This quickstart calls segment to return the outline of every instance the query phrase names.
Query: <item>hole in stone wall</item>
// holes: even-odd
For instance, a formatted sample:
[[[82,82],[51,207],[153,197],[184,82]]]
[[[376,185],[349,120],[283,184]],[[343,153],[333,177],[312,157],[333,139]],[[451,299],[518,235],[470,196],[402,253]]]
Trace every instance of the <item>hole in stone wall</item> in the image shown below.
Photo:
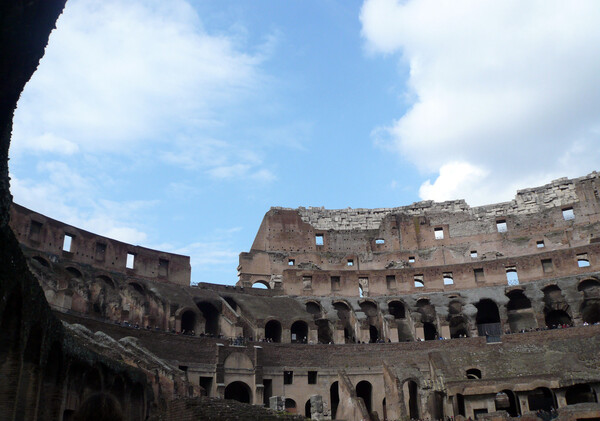
[[[478,254],[476,250],[472,250],[470,253],[470,257],[473,258],[479,257],[478,256]]]
[[[565,221],[574,220],[575,216],[574,217],[574,212],[572,207],[568,207],[570,208],[565,208],[562,210],[562,214]]]
[[[103,243],[96,243],[95,252],[95,259],[100,261],[104,261],[106,256],[106,253],[107,245]]]
[[[293,384],[293,371],[284,371],[284,384],[289,385]]]
[[[288,262],[288,266],[294,266],[295,264],[295,260],[293,259],[289,259]]]
[[[452,285],[454,284],[453,277],[452,273],[450,272],[443,274],[443,281],[444,285]]]
[[[167,277],[168,276],[169,268],[169,260],[163,259],[159,259],[159,261],[158,272],[159,276]]]
[[[543,270],[544,273],[548,273],[553,271],[553,266],[552,259],[542,259],[541,262]]]
[[[41,233],[42,228],[43,224],[37,221],[31,221],[31,222],[29,234],[29,239],[33,240],[34,241],[40,241]]]
[[[515,266],[509,266],[505,268],[506,272],[507,284],[511,286],[518,285],[519,285],[519,281],[517,271]]]
[[[323,235],[322,234],[318,234],[316,235],[315,236],[315,244],[318,246],[322,246],[324,243],[323,239]]]
[[[317,380],[318,372],[316,371],[308,371],[308,384],[317,384]]]
[[[434,235],[436,240],[440,240],[444,238],[444,235],[443,228],[434,228]]]
[[[588,267],[591,265],[590,264],[587,252],[583,254],[579,254],[577,255],[577,259],[578,267]]]
[[[396,277],[393,275],[387,275],[386,277],[386,281],[387,289],[396,289]]]
[[[536,242],[536,247],[539,248],[544,248],[545,246],[545,244],[543,240],[541,240]]]
[[[474,273],[475,281],[478,282],[483,282],[484,280],[484,272],[483,268],[476,268],[474,269]]]
[[[414,287],[417,288],[422,288],[426,285],[424,285],[423,275],[414,275]]]
[[[481,379],[482,377],[482,375],[481,370],[475,368],[471,368],[466,371],[466,377],[469,379]]]
[[[135,254],[131,253],[127,253],[126,264],[126,268],[130,269],[134,269],[135,259]]]
[[[496,222],[497,230],[499,233],[503,233],[507,232],[507,225],[506,220],[497,220]]]
[[[410,264],[411,263],[414,263],[415,261],[415,257],[413,256],[409,256],[408,260]]]
[[[375,243],[381,245],[381,244],[385,244],[385,240],[381,238],[379,238],[375,240]]]
[[[62,250],[66,252],[71,252],[72,244],[73,240],[73,236],[69,235],[70,234],[65,234],[63,242],[63,245]]]
[[[354,266],[354,262],[353,259],[348,259],[347,262],[347,266]]]

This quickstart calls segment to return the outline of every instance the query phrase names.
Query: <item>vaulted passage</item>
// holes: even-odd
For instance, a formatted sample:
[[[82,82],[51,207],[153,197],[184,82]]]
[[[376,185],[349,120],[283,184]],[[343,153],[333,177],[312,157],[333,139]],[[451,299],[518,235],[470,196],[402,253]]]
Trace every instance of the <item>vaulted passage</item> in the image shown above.
[[[438,335],[437,330],[434,324],[430,322],[426,322],[424,323],[423,324],[424,338],[427,342],[427,340],[436,340],[438,339]]]
[[[579,384],[568,387],[565,393],[565,397],[567,405],[571,405],[581,403],[592,402],[597,402],[597,397],[593,389],[589,385],[585,384]]]
[[[198,302],[197,306],[202,313],[205,320],[205,334],[218,335],[219,333],[219,312],[216,307],[212,304],[208,302]]]
[[[553,408],[556,408],[554,396],[551,390],[545,387],[541,387],[529,392],[528,397],[528,403],[530,411],[535,411],[540,410],[549,411]]]
[[[508,322],[512,332],[517,332],[530,329],[537,327],[535,316],[532,309],[531,302],[528,297],[527,298],[522,290],[515,290],[507,292],[506,296],[510,299],[506,306]]]
[[[196,321],[196,315],[193,311],[189,310],[186,310],[181,316],[181,331],[184,332],[189,333],[195,329]]]
[[[362,381],[357,384],[356,391],[357,397],[362,398],[364,402],[368,412],[371,413],[372,411],[372,386],[370,382],[366,381]]]
[[[333,383],[332,384],[330,388],[330,400],[332,419],[336,419],[336,414],[339,403],[339,386],[337,381]]]
[[[292,324],[291,329],[291,341],[294,343],[306,343],[308,335],[308,326],[306,322],[302,321],[297,321]]]
[[[282,328],[280,323],[276,320],[270,320],[265,326],[265,338],[272,341],[277,343],[281,342],[281,338]]]
[[[318,342],[323,344],[327,344],[332,342],[332,330],[328,319],[320,319],[315,321],[318,331]]]
[[[476,322],[479,336],[500,336],[501,334],[500,317],[498,308],[495,302],[490,299],[482,299],[475,305],[478,311],[476,318]]]
[[[545,317],[546,326],[549,328],[555,328],[559,326],[566,325],[568,326],[572,324],[572,319],[566,311],[562,310],[552,310],[547,313]]]
[[[231,383],[225,388],[224,397],[226,399],[230,399],[245,403],[251,403],[251,392],[250,387],[245,383],[240,381],[236,381]]]

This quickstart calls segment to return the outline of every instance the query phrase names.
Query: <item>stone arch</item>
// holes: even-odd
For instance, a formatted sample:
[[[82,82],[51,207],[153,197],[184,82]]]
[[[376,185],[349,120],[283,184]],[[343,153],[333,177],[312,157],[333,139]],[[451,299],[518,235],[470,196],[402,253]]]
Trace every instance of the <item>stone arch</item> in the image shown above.
[[[228,384],[224,392],[224,399],[230,399],[238,401],[244,403],[252,403],[252,392],[249,386],[245,382],[239,381],[235,381]]]
[[[338,300],[333,303],[333,306],[337,313],[338,318],[344,330],[344,337],[345,343],[352,343],[356,342],[356,338],[354,329],[352,325],[352,309],[348,303],[344,301]]]
[[[205,321],[204,329],[204,333],[209,335],[213,335],[217,336],[220,332],[219,331],[219,321],[220,313],[215,305],[207,301],[198,301],[196,304],[202,315]]]
[[[515,289],[506,293],[506,295],[509,299],[509,301],[506,305],[508,322],[511,332],[517,332],[534,328],[537,326],[530,299],[525,295],[523,289]]]
[[[74,421],[79,421],[97,419],[120,421],[125,420],[122,407],[115,397],[108,393],[97,392],[91,395],[84,401],[70,419]]]
[[[600,289],[600,281],[594,278],[589,278],[582,280],[578,285],[577,290],[584,293],[589,290],[597,288]]]
[[[79,280],[83,280],[83,276],[82,272],[78,269],[74,267],[70,266],[69,266],[64,269],[69,273],[70,277]]]
[[[418,395],[418,385],[416,381],[412,379],[409,379],[404,382],[402,387],[403,391],[405,408],[410,419],[414,419],[416,420],[420,418],[419,402]]]
[[[273,342],[277,343],[281,342],[281,336],[282,330],[281,323],[274,319],[268,321],[265,325],[265,339],[269,339]]]
[[[423,328],[424,338],[426,341],[431,340],[437,340],[439,337],[436,325],[432,322],[424,322],[423,324]]]
[[[482,379],[482,373],[480,369],[476,368],[471,368],[466,370],[466,378],[469,379]]]
[[[474,306],[477,308],[476,321],[479,336],[500,336],[502,332],[501,331],[500,316],[497,304],[492,300],[487,298],[483,298]]]
[[[388,302],[388,311],[394,318],[395,319],[405,319],[406,317],[406,309],[404,303],[398,300],[393,300]]]
[[[581,317],[584,323],[592,324],[600,322],[600,283],[597,279],[589,278],[579,282],[577,290],[583,293],[583,301],[580,308]]]
[[[37,262],[38,263],[42,266],[48,268],[50,267],[50,262],[45,258],[39,255],[36,255],[31,258],[32,260]]]
[[[116,288],[115,283],[109,276],[105,275],[99,275],[95,278],[97,282],[100,282],[113,289],[115,289]]]
[[[308,324],[302,320],[298,320],[292,324],[290,329],[291,335],[291,341],[298,343],[306,343],[308,340]]]
[[[268,282],[264,280],[256,280],[258,281],[254,281],[252,285],[252,288],[263,289],[267,289],[267,290],[271,289],[269,282]]]
[[[181,326],[181,332],[190,333],[195,330],[196,326],[196,313],[191,310],[185,310],[180,314]]]
[[[331,325],[329,319],[319,319],[314,322],[317,326],[318,342],[320,343],[327,344],[333,342]]]
[[[339,385],[338,381],[336,381],[331,384],[330,389],[330,401],[331,413],[332,419],[336,419],[336,414],[340,399],[339,398]]]
[[[305,303],[306,311],[311,314],[315,317],[319,317],[322,313],[322,308],[320,304],[318,302],[314,301],[308,301]]]
[[[310,398],[306,401],[305,406],[305,410],[304,414],[305,418],[310,419],[311,419],[312,415],[311,406],[311,402]]]
[[[534,390],[529,392],[527,397],[528,401],[529,411],[535,411],[540,410],[549,411],[554,408],[556,408],[556,404],[555,397],[553,393],[549,388],[543,387],[539,387]]]
[[[252,370],[254,369],[254,365],[251,359],[245,354],[241,352],[236,351],[229,354],[226,358],[224,362],[224,368],[233,369],[239,369]]]
[[[142,295],[145,295],[145,289],[143,285],[141,283],[131,281],[133,282],[129,282],[128,286],[132,289],[138,293]]]
[[[589,402],[593,403],[597,402],[597,397],[595,391],[587,384],[578,384],[570,386],[566,389],[565,393],[565,397],[567,405],[570,405]]]
[[[362,300],[358,303],[363,313],[367,316],[367,320],[369,327],[369,342],[374,343],[378,341],[381,337],[382,328],[382,324],[377,303],[371,300]]]
[[[458,315],[451,318],[449,322],[450,338],[459,338],[471,336],[469,334],[469,325],[467,317],[462,315]]]
[[[286,398],[284,402],[285,410],[286,412],[291,413],[297,413],[297,406],[296,402],[292,399],[290,398]]]
[[[570,315],[566,311],[562,310],[551,310],[546,312],[545,317],[545,323],[548,328],[555,328],[559,326],[565,325],[572,326],[572,319]]]
[[[518,417],[520,414],[520,406],[518,397],[512,390],[506,389],[496,394],[495,401],[496,411],[503,410],[507,412],[510,417]]]
[[[363,380],[358,383],[355,388],[357,397],[362,398],[369,414],[372,412],[372,386],[370,382]]]

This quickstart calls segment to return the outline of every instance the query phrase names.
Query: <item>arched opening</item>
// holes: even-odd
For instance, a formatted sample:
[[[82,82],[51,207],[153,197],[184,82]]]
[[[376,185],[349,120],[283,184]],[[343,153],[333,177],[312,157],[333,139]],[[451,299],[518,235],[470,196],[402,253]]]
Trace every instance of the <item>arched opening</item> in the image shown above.
[[[528,393],[528,405],[530,411],[535,411],[540,410],[549,411],[553,408],[556,408],[554,396],[551,390],[544,387],[540,387]]]
[[[202,312],[203,317],[205,320],[205,324],[204,333],[210,335],[215,335],[215,336],[219,334],[219,312],[217,308],[212,304],[208,302],[198,302],[197,305],[198,309]]]
[[[308,335],[308,326],[306,322],[302,321],[297,321],[292,324],[291,329],[291,341],[294,343],[307,343]]]
[[[268,282],[264,280],[257,280],[259,281],[255,281],[252,285],[252,288],[263,289],[270,289],[270,286]]]
[[[297,411],[296,403],[293,399],[287,398],[286,398],[284,403],[285,407],[285,411],[289,413],[296,413]]]
[[[369,341],[371,343],[376,343],[379,339],[379,332],[376,326],[370,325],[369,328],[369,332],[370,336]]]
[[[407,380],[403,385],[403,390],[405,402],[405,405],[408,410],[410,419],[414,419],[416,420],[420,418],[419,412],[418,395],[418,387],[415,381],[411,380]]]
[[[362,398],[369,414],[372,412],[372,386],[370,382],[363,380],[358,383],[356,387],[356,393],[357,397]]]
[[[330,399],[331,413],[332,419],[336,419],[337,407],[338,409],[339,401],[339,388],[338,383],[336,380],[330,387]]]
[[[196,315],[193,311],[189,310],[188,310],[181,314],[181,331],[187,334],[193,333],[191,332],[195,330],[196,324]]]
[[[546,325],[549,329],[556,328],[560,326],[570,326],[572,323],[572,319],[566,311],[562,310],[552,310],[546,313],[545,318]]]
[[[581,307],[581,316],[584,323],[591,324],[600,323],[600,299],[589,299],[584,301]]]
[[[592,403],[597,402],[597,397],[593,389],[589,385],[585,384],[577,384],[567,388],[565,393],[565,397],[567,405],[571,405],[576,404],[590,402]]]
[[[251,403],[251,396],[252,396],[250,387],[245,383],[241,381],[234,381],[228,385],[225,389],[224,395],[224,399],[229,399],[238,401],[244,403]]]
[[[42,266],[45,267],[50,267],[50,265],[48,261],[44,258],[40,256],[33,256],[32,259],[33,260],[38,263]]]
[[[96,281],[109,287],[113,289],[115,288],[115,285],[113,280],[109,277],[105,275],[100,275],[96,277]]]
[[[395,319],[405,319],[406,316],[405,307],[403,303],[399,301],[392,301],[388,303],[388,308],[389,314],[391,314],[394,318]]]
[[[427,340],[437,340],[438,338],[437,328],[436,327],[433,323],[429,322],[425,322],[424,324],[423,322],[424,339]]]
[[[592,279],[586,279],[579,283],[578,287],[578,291],[583,292],[585,292],[594,289],[598,289],[598,292],[600,292],[600,281],[590,278]]]
[[[265,324],[265,338],[273,342],[277,343],[281,342],[281,338],[282,328],[280,323],[276,320],[271,320]]]
[[[332,342],[332,331],[329,320],[325,319],[320,319],[315,321],[318,331],[318,342],[324,344],[328,344]]]
[[[237,311],[238,307],[237,303],[233,298],[229,297],[223,297],[223,298],[231,308],[235,311]]]
[[[466,377],[469,379],[481,379],[482,377],[482,375],[481,370],[475,368],[471,368],[466,371]]]
[[[344,328],[344,335],[345,343],[352,343],[356,342],[354,331],[351,322],[351,312],[350,308],[346,303],[338,301],[333,304],[334,308],[336,311],[341,324]]]
[[[139,283],[135,282],[133,282],[129,283],[130,288],[131,287],[137,292],[141,294],[144,294],[144,289]]]
[[[514,417],[519,417],[519,405],[518,398],[512,390],[503,390],[496,395],[495,399],[496,411],[503,410],[507,412],[509,416]]]
[[[83,277],[82,272],[77,269],[73,267],[67,267],[66,270],[70,275],[71,277],[82,281]]]
[[[305,418],[310,419],[311,419],[312,415],[311,410],[311,401],[309,398],[305,404]]]
[[[318,317],[321,315],[322,309],[321,311],[321,307],[318,303],[311,301],[307,302],[306,303],[306,311],[314,316]]]
[[[77,411],[68,411],[66,409],[62,420],[68,419],[85,420],[99,419],[106,420],[124,420],[124,415],[121,405],[114,396],[107,393],[96,393],[89,396],[80,406]]]
[[[452,317],[449,323],[450,335],[451,338],[461,338],[468,337],[469,328],[468,327],[468,322],[465,316],[456,316]]]
[[[528,297],[527,298],[522,290],[514,290],[509,292],[505,295],[510,299],[506,306],[507,310],[507,316],[510,329],[511,332],[527,331],[536,327],[537,323],[532,309],[531,302]]]
[[[490,299],[481,299],[475,306],[477,309],[476,322],[479,336],[500,336],[502,332],[501,333],[500,317],[498,308],[495,302]]]

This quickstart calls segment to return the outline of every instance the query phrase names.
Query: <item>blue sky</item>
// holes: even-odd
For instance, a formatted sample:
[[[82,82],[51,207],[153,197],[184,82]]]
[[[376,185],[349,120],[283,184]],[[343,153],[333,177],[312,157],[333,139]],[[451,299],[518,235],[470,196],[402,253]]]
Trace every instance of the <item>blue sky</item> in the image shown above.
[[[540,185],[562,176],[577,177],[597,169],[600,156],[600,5],[592,0],[570,4],[548,1],[527,2],[396,0],[246,1],[70,0],[37,71],[21,97],[15,117],[10,166],[14,201],[57,219],[125,242],[191,255],[193,282],[236,283],[237,254],[248,251],[264,214],[270,206],[381,207],[401,206],[423,199],[443,200],[464,198],[471,206],[510,200],[518,188]]]

